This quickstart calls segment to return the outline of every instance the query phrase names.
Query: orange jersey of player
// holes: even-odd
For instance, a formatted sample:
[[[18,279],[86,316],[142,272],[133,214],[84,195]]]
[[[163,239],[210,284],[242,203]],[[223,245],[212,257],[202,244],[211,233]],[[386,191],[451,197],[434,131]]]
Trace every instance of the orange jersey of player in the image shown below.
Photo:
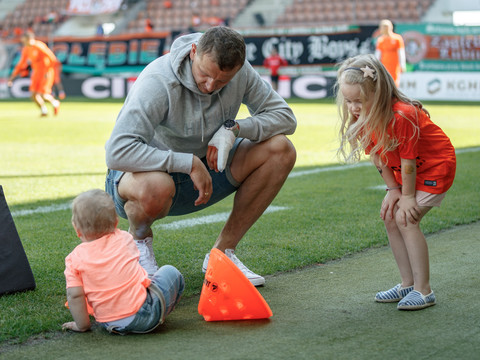
[[[29,62],[33,70],[32,71],[30,90],[32,92],[36,92],[46,94],[50,94],[54,79],[54,65],[57,60],[54,54],[45,43],[37,40],[30,46],[25,46],[22,50],[21,58],[18,63],[14,68],[13,75],[16,75],[26,68]]]
[[[387,36],[383,35],[379,37],[377,41],[376,48],[381,53],[380,60],[390,74],[393,78],[396,83],[401,73],[401,65],[399,51],[400,49],[404,49],[404,42],[402,37],[398,34],[392,34],[391,36]]]

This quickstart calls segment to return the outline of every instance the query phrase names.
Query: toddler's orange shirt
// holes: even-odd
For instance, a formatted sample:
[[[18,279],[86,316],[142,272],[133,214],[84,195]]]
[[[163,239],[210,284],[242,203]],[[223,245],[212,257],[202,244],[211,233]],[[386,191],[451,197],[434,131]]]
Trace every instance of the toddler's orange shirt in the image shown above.
[[[147,294],[146,289],[151,283],[146,272],[139,264],[139,252],[131,235],[124,231],[118,229],[113,233],[109,234],[90,242],[83,242],[74,249],[65,259],[66,269],[65,268],[66,288],[82,286],[84,290],[88,303],[92,308],[96,320],[100,322],[107,322],[121,319],[136,314],[145,301]]]

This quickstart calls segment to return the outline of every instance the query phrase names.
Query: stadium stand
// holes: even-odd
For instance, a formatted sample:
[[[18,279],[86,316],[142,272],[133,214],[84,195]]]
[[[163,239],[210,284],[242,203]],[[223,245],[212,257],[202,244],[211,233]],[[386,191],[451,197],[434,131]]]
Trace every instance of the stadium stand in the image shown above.
[[[17,5],[12,9],[6,13],[0,24],[3,31],[2,37],[15,37],[28,30],[34,31],[37,36],[46,36],[53,33],[58,26],[67,19],[65,12],[69,0],[26,0],[22,1],[13,1]]]
[[[139,12],[136,19],[132,21],[128,24],[127,32],[132,33],[144,31],[147,18],[152,22],[153,30],[158,31],[183,30],[191,29],[200,30],[210,26],[224,24],[228,25],[248,3],[248,0],[176,0],[172,2],[168,1],[148,0],[145,11]]]
[[[181,31],[202,30],[211,26],[221,24],[232,25],[238,28],[263,26],[276,27],[336,25],[337,24],[375,24],[383,18],[388,18],[395,22],[418,22],[436,0],[335,0],[276,0],[276,12],[272,8],[272,2],[264,0],[124,0],[124,5],[116,18],[124,17],[123,23],[119,22],[112,34],[139,33],[146,31]],[[17,38],[20,33],[29,29],[34,31],[38,37],[66,35],[64,31],[59,31],[65,22],[71,20],[71,36],[82,36],[86,34],[76,30],[72,19],[67,14],[69,0],[0,0],[0,4],[8,2],[10,8],[0,8],[0,27],[2,38]],[[92,17],[88,33],[93,36],[97,34],[98,17]],[[234,20],[241,18],[242,13],[248,13],[248,17],[242,22]]]
[[[382,19],[386,18],[390,19],[394,22],[400,22],[407,23],[418,22],[435,0],[406,0],[402,1],[392,0],[369,0],[365,1],[351,0],[336,0],[334,3],[329,0],[294,0],[292,4],[288,6],[282,15],[277,18],[274,25],[281,26],[311,26],[345,24],[376,24]]]

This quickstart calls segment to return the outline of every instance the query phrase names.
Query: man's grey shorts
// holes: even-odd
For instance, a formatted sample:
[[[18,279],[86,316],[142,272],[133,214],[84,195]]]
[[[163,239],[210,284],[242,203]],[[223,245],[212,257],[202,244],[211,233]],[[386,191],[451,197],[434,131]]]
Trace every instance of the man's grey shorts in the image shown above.
[[[193,182],[188,174],[180,173],[169,173],[175,184],[176,190],[168,216],[188,214],[208,207],[223,199],[237,190],[240,184],[233,179],[230,170],[230,165],[236,150],[243,139],[237,138],[229,154],[226,169],[220,173],[209,169],[205,158],[201,159],[212,177],[213,192],[208,203],[197,206],[194,205],[195,200],[199,197],[198,191],[194,189]],[[124,207],[126,201],[119,196],[118,191],[118,185],[125,172],[114,170],[108,170],[105,183],[105,190],[113,198],[117,213],[121,217],[127,219]]]

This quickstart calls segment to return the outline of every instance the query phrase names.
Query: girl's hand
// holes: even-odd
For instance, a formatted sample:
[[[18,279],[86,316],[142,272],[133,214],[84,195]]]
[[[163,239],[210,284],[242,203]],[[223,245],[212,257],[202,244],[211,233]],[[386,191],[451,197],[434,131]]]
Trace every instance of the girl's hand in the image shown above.
[[[407,221],[413,224],[417,224],[421,216],[420,208],[419,208],[414,195],[402,195],[398,203],[399,209],[399,215],[404,226],[407,227]]]
[[[387,216],[391,219],[395,218],[394,217],[394,213],[397,203],[401,197],[402,196],[401,189],[395,189],[393,190],[388,190],[387,194],[383,200],[381,207],[380,215],[382,220],[386,220]]]

